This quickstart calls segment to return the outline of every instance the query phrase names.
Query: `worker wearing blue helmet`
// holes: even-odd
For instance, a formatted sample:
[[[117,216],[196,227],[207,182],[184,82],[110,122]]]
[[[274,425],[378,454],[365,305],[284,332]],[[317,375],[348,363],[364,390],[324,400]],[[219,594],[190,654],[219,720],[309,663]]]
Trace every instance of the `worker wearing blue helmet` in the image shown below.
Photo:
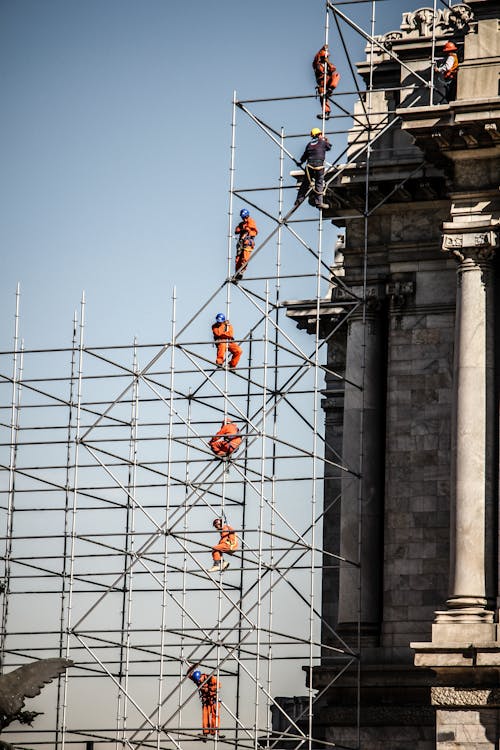
[[[234,341],[234,332],[233,327],[230,323],[222,312],[216,314],[215,318],[215,322],[212,326],[212,331],[215,343],[217,347],[216,362],[217,366],[223,367],[227,350],[229,350],[231,357],[228,368],[235,369],[242,355],[243,351],[242,347]]]
[[[255,238],[258,234],[258,230],[255,221],[250,215],[248,209],[244,208],[240,212],[241,221],[235,229],[235,233],[238,237],[236,252],[235,267],[235,280],[241,279],[244,271],[249,261],[252,251],[255,246]]]
[[[209,674],[203,673],[198,669],[197,665],[192,665],[188,671],[187,676],[197,685],[202,705],[202,714],[203,736],[212,735],[217,735],[220,725],[220,715],[221,705],[219,699],[219,692],[221,685],[215,674]]]

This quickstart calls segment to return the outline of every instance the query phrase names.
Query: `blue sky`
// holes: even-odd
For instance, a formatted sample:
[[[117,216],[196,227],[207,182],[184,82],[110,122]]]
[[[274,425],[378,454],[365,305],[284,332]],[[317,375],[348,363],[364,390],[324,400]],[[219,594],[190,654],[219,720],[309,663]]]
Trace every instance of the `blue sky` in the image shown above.
[[[73,313],[85,289],[87,301],[87,341],[100,342],[161,341],[168,335],[172,286],[177,285],[179,320],[184,321],[226,274],[231,99],[234,88],[242,98],[313,93],[311,58],[324,40],[324,3],[320,0],[255,0],[251,3],[218,0],[214,3],[123,0],[2,0],[0,7],[0,77],[2,133],[0,137],[0,242],[3,256],[0,303],[0,348],[8,348],[12,337],[15,285],[21,283],[21,331],[28,347],[69,343]],[[251,138],[243,161],[252,184],[260,184],[275,154],[256,156]],[[383,4],[383,30],[399,25],[400,10],[392,3]],[[318,105],[310,100],[304,117],[303,133],[313,126]],[[362,58],[363,41],[349,32],[353,61]],[[340,52],[335,59],[348,87],[353,88]],[[369,21],[369,6],[353,7],[359,20]],[[298,141],[295,154],[300,155],[304,142]]]

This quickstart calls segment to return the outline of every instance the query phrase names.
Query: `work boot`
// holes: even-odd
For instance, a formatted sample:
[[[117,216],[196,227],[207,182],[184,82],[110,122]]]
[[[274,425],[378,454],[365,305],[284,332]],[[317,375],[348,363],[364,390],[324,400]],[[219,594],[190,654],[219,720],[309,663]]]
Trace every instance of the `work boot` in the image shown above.
[[[222,565],[219,563],[215,563],[212,567],[207,570],[207,572],[211,573],[221,571],[219,570],[223,569]]]
[[[325,203],[321,202],[322,203],[317,203],[316,206],[319,209],[328,209],[329,207],[329,205]]]
[[[222,571],[226,570],[229,566],[230,565],[229,561],[224,561],[222,565]]]

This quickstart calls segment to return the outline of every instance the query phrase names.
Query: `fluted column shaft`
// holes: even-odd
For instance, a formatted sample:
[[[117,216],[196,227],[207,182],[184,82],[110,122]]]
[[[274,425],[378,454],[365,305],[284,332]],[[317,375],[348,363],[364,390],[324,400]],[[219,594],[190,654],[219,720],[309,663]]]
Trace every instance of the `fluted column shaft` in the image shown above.
[[[492,504],[492,469],[494,462],[494,442],[492,437],[493,381],[493,275],[491,262],[469,254],[461,260],[458,271],[455,358],[455,388],[452,485],[452,510],[450,596],[446,605],[453,608],[485,607],[493,592],[487,590],[487,565],[491,555],[488,522],[488,512]]]
[[[433,629],[433,642],[469,639],[480,642],[494,639],[494,602],[496,593],[494,566],[496,542],[493,475],[497,462],[495,458],[494,367],[494,275],[492,263],[497,243],[497,234],[484,219],[466,222],[463,217],[453,216],[453,222],[444,224],[443,249],[452,253],[459,261],[457,277],[457,298],[455,332],[454,403],[452,436],[450,584],[446,610],[437,612]]]

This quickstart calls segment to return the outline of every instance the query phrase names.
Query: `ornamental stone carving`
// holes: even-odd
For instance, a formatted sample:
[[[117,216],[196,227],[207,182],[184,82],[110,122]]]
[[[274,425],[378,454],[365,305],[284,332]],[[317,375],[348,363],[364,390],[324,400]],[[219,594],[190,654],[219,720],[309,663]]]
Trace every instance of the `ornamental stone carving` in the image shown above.
[[[411,22],[418,30],[420,36],[426,36],[432,34],[432,29],[434,17],[433,11],[429,8],[423,8],[414,12],[412,17]]]
[[[390,299],[393,307],[398,308],[405,307],[408,301],[415,293],[415,283],[412,281],[394,281],[386,284],[386,294]]]
[[[403,13],[400,31],[394,30],[376,38],[383,43],[391,43],[404,38],[419,37],[427,37],[432,35],[433,31],[441,36],[454,34],[458,31],[463,32],[475,18],[472,10],[466,3],[460,3],[450,8],[438,9],[435,14],[432,8],[424,7],[411,12]]]
[[[448,10],[443,11],[443,14],[448,14],[447,22],[450,27],[460,31],[464,31],[473,19],[473,13],[470,7],[465,4],[460,4],[455,6]]]
[[[464,232],[449,234],[443,234],[442,247],[442,252],[450,252],[462,262],[468,255],[478,260],[488,260],[492,259],[499,244],[499,239],[498,232],[494,230],[479,232]]]
[[[487,689],[477,689],[476,687],[469,689],[465,688],[443,687],[431,687],[431,701],[433,706],[453,708],[454,707],[458,708],[469,707],[492,707],[500,705],[500,692],[497,688]]]

